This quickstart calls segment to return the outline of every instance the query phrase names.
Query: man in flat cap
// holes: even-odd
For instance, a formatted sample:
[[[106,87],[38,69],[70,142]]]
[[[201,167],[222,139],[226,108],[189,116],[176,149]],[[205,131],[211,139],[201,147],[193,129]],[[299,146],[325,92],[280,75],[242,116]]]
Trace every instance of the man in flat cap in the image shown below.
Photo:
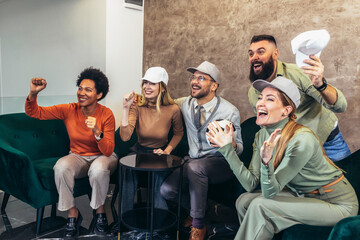
[[[183,195],[188,195],[189,199],[183,203],[184,207],[190,209],[190,216],[184,222],[185,227],[191,227],[190,240],[200,240],[204,239],[206,232],[206,228],[204,221],[207,203],[208,184],[217,184],[225,182],[234,177],[233,173],[224,157],[217,150],[218,148],[211,146],[206,136],[207,125],[215,120],[227,120],[233,123],[236,135],[233,140],[233,146],[236,150],[237,154],[241,154],[243,147],[241,136],[240,123],[240,114],[237,108],[224,99],[216,95],[216,91],[220,83],[220,72],[216,66],[209,62],[205,61],[196,68],[194,67],[186,68],[191,74],[190,80],[191,96],[179,99],[176,101],[182,112],[186,126],[189,148],[189,156],[185,157],[186,161],[184,168],[184,181],[186,186],[188,186],[188,190],[183,192]],[[166,179],[161,188],[161,193],[164,198],[175,202],[178,198],[178,188],[179,170],[175,171]]]
[[[270,35],[257,35],[252,38],[248,52],[250,67],[250,81],[253,82],[258,79],[262,79],[270,82],[280,75],[291,80],[297,85],[301,95],[301,102],[296,111],[297,118],[297,122],[310,128],[319,138],[328,156],[333,162],[341,160],[351,154],[351,153],[339,130],[337,116],[333,113],[340,113],[345,111],[347,107],[347,102],[342,92],[333,86],[327,83],[324,77],[324,67],[319,58],[310,54],[309,58],[303,61],[309,65],[301,67],[301,69],[294,64],[285,63],[278,60],[279,52],[277,48],[276,41],[274,37]],[[251,86],[248,92],[249,101],[254,109],[260,93]]]

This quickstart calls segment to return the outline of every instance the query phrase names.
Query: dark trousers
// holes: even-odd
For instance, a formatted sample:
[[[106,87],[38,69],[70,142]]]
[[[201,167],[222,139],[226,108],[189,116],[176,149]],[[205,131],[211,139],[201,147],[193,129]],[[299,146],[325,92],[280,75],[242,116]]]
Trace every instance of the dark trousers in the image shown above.
[[[185,158],[186,162],[184,166],[183,196],[182,203],[183,207],[190,209],[190,215],[194,218],[204,218],[205,216],[207,202],[208,184],[219,184],[227,181],[234,177],[233,173],[224,157],[220,156],[206,156],[201,158],[193,158],[187,157]],[[178,168],[166,178],[161,187],[161,194],[166,200],[177,202],[178,196],[178,184],[180,171]]]

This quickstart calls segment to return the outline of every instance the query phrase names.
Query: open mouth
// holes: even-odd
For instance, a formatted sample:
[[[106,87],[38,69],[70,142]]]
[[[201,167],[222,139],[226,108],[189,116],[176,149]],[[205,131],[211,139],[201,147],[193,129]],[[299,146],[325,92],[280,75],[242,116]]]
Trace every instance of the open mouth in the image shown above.
[[[192,85],[192,89],[195,90],[200,90],[202,88],[200,86],[196,85]]]
[[[87,99],[88,98],[80,97],[78,98],[80,102],[86,101]]]
[[[257,63],[253,63],[252,66],[255,71],[260,69],[262,65],[262,63],[256,62]]]
[[[263,117],[268,115],[268,112],[264,110],[259,110],[257,111],[258,113],[258,117]]]

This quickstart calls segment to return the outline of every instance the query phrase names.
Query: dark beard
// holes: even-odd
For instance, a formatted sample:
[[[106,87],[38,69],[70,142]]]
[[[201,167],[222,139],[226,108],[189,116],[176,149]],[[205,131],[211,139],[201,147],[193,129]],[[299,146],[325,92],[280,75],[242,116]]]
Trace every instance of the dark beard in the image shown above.
[[[209,95],[210,91],[210,89],[200,89],[202,90],[198,93],[199,94],[194,96],[192,93],[192,91],[190,91],[190,95],[194,98],[199,99],[203,98]]]
[[[250,67],[250,71],[249,78],[251,82],[253,82],[258,79],[266,80],[267,79],[271,76],[274,71],[274,61],[272,57],[267,61],[267,62],[262,65],[263,70],[259,73],[261,74],[256,75],[253,69],[253,64],[257,63],[259,62],[254,62]]]

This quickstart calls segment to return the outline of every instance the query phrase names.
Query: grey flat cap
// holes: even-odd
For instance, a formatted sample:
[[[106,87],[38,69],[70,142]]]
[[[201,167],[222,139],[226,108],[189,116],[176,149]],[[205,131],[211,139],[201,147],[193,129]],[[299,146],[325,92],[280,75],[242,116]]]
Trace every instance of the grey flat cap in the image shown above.
[[[187,68],[187,72],[188,71],[192,73],[198,71],[202,72],[208,75],[213,79],[219,84],[220,84],[220,72],[218,68],[213,64],[207,61],[203,61],[199,66],[195,68],[196,67],[191,67]]]
[[[298,89],[294,82],[286,78],[280,76],[276,78],[271,82],[268,82],[264,80],[257,80],[253,82],[253,87],[260,92],[267,87],[272,87],[277,89],[281,91],[287,95],[297,108],[299,106],[300,102],[300,94]]]

